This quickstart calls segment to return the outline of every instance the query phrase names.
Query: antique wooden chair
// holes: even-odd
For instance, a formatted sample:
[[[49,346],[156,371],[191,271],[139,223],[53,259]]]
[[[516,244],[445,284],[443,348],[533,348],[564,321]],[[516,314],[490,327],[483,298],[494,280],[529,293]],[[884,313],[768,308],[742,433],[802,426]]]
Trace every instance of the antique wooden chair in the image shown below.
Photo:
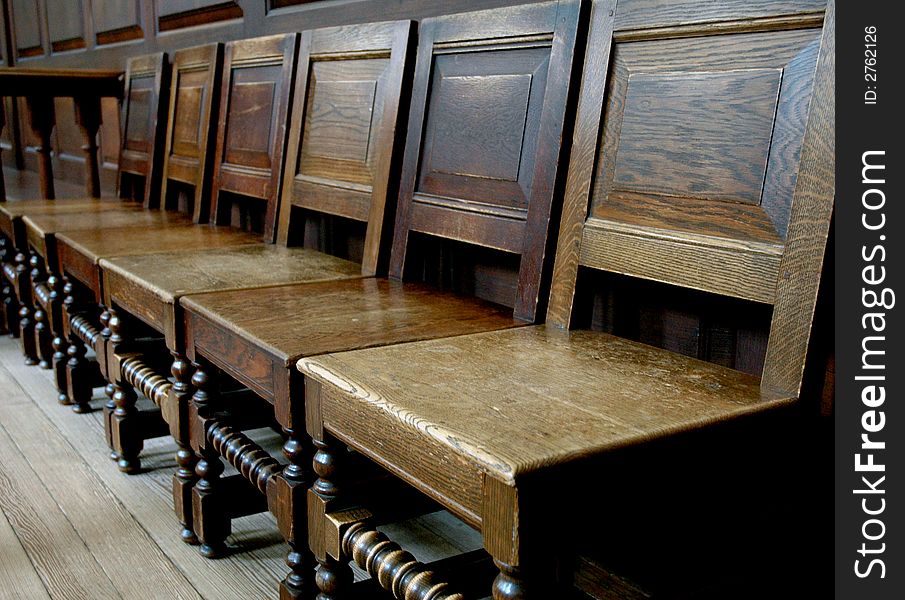
[[[391,279],[369,278],[186,295],[180,301],[185,349],[195,366],[191,441],[200,462],[193,467],[201,478],[193,491],[195,530],[206,554],[223,553],[231,518],[244,513],[236,509],[241,485],[266,499],[290,547],[291,572],[282,583],[281,597],[313,597],[313,560],[306,548],[306,500],[311,446],[303,430],[305,409],[302,380],[294,366],[300,357],[333,351],[516,327],[532,322],[536,313],[565,122],[581,8],[580,1],[565,1],[442,17],[422,22],[391,262]],[[419,281],[401,282],[404,264],[410,279],[416,279],[435,241],[442,247],[492,254],[495,260],[511,263],[513,268],[494,273],[484,287],[505,290],[499,298],[509,307]],[[282,465],[239,431],[247,425],[239,415],[220,414],[225,406],[214,385],[218,368],[268,401],[287,438],[283,451],[290,464]],[[224,479],[221,456],[238,469],[240,476]],[[301,161],[295,179],[304,179],[315,165]],[[190,369],[184,368],[186,394]]]
[[[103,257],[156,253],[177,249],[181,251],[261,243],[257,236],[237,229],[190,226],[182,222],[137,228],[92,228],[55,234],[56,253],[49,262],[50,273],[45,282],[35,285],[36,305],[45,299],[44,312],[49,315],[54,337],[41,336],[40,322],[36,327],[38,349],[43,361],[52,352],[60,403],[72,404],[76,412],[88,411],[94,372],[85,361],[85,342],[95,351],[101,371],[107,381],[114,380],[106,373],[106,342],[110,332],[98,325],[98,306],[102,300],[99,260]],[[204,223],[208,216],[216,135],[211,133],[217,124],[223,56],[222,43],[179,50],[174,53],[160,197],[161,208],[192,213],[192,223]],[[69,327],[73,318],[78,318],[75,328]]]
[[[35,319],[30,278],[31,271],[36,267],[39,274],[43,273],[43,260],[46,256],[39,253],[34,266],[30,268],[29,245],[24,216],[54,215],[74,226],[77,222],[95,224],[101,213],[115,212],[114,223],[127,222],[141,207],[134,202],[124,203],[107,198],[75,198],[51,200],[34,200],[0,203],[0,237],[5,237],[6,253],[2,266],[4,276],[10,283],[4,303],[8,306],[17,305],[6,312],[11,331],[22,331],[21,339],[27,364],[36,364],[38,359],[34,333]],[[154,201],[149,192],[159,189],[160,151],[156,156],[153,149],[157,146],[158,131],[165,122],[167,93],[169,82],[169,65],[165,54],[158,53],[130,59],[127,64],[121,150],[118,177],[118,194],[122,199],[142,201],[149,205]],[[16,294],[15,302],[10,297],[10,292]],[[50,366],[45,359],[44,366]]]
[[[546,325],[301,359],[299,367],[306,378],[306,424],[318,449],[313,462],[318,477],[309,495],[309,541],[320,563],[321,600],[344,597],[350,574],[334,562],[352,559],[401,599],[434,597],[440,584],[367,521],[368,512],[350,492],[345,445],[372,459],[482,531],[485,546],[500,570],[491,590],[495,599],[560,597],[547,580],[553,555],[568,550],[565,540],[587,521],[574,517],[598,503],[601,480],[616,494],[633,494],[608,477],[609,456],[646,452],[671,437],[702,435],[722,424],[757,426],[756,414],[779,413],[798,399],[834,198],[834,8],[801,13],[796,3],[711,3],[703,13],[696,2],[651,4],[602,0],[595,2]],[[576,279],[603,270],[773,306],[765,364],[760,377],[595,331],[569,330]],[[593,520],[621,519],[622,514],[597,513]]]
[[[405,110],[407,54],[414,25],[406,20],[303,32],[295,85],[291,126],[285,127],[289,107],[267,106],[261,90],[270,94],[267,85],[285,88],[286,99],[294,70],[282,67],[277,58],[263,60],[260,46],[234,44],[234,53],[247,52],[235,66],[235,89],[249,95],[228,101],[238,119],[252,119],[241,123],[228,120],[219,137],[216,187],[221,192],[215,213],[223,217],[227,190],[280,195],[278,244],[200,252],[122,257],[101,261],[104,294],[111,313],[112,371],[120,375],[115,388],[116,409],[109,424],[111,440],[123,471],[138,469],[142,440],[158,433],[136,409],[133,385],[156,403],[181,449],[177,457],[180,467],[174,479],[176,509],[184,526],[183,538],[194,541],[190,490],[195,481],[193,454],[188,449],[187,415],[191,370],[184,354],[181,297],[188,293],[369,276],[375,273],[385,217],[386,198],[393,192],[399,161],[397,126],[400,106]],[[318,214],[364,223],[349,226],[365,232],[360,248],[361,264],[310,248],[317,239],[300,239],[291,232],[305,227]],[[164,336],[165,346],[172,355],[173,385],[151,367],[145,353],[135,352],[127,315],[131,315],[133,333],[136,319]],[[290,174],[277,178],[283,166],[281,145],[270,141],[288,134],[286,161]],[[262,221],[264,231],[277,221],[274,200]],[[260,173],[256,181],[237,179],[245,172]],[[267,161],[268,171],[254,167]],[[304,242],[305,247],[292,247],[289,243]],[[251,113],[248,106],[262,107]]]

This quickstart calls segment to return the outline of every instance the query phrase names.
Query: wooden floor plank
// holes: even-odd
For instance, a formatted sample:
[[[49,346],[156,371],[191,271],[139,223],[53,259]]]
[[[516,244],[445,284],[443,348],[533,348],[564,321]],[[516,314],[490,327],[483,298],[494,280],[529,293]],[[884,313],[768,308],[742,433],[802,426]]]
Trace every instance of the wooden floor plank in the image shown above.
[[[17,346],[10,339],[1,339],[0,344],[0,364],[10,372],[41,412],[52,421],[86,463],[99,477],[204,598],[232,600],[276,598],[277,583],[287,571],[284,560],[286,550],[272,517],[268,514],[249,516],[234,522],[234,533],[228,541],[238,552],[214,561],[201,557],[196,548],[183,543],[179,536],[179,526],[172,509],[170,478],[175,468],[175,444],[168,439],[149,440],[142,455],[145,472],[134,476],[127,476],[119,473],[104,440],[103,427],[99,411],[86,415],[75,415],[55,403],[56,395],[50,373],[25,366]],[[91,404],[99,408],[104,401],[98,397]]]
[[[12,600],[16,598],[25,598],[37,600],[41,600],[50,598],[35,568],[5,516],[0,513],[0,600]]]
[[[200,597],[213,600],[276,599],[278,582],[287,570],[283,559],[287,549],[270,514],[253,515],[236,520],[228,542],[235,551],[227,557],[213,562],[200,556],[195,547],[184,545],[179,536],[180,527],[172,511],[171,484],[176,446],[169,437],[147,441],[142,456],[143,472],[132,477],[119,473],[104,440],[101,411],[79,416],[58,405],[50,372],[24,365],[17,341],[4,337],[0,339],[0,424],[10,429],[4,440],[0,440],[0,456],[5,457],[7,447],[19,456],[14,470],[5,462],[0,467],[0,479],[11,480],[17,487],[6,495],[6,503],[23,496],[22,486],[41,488],[56,513],[45,534],[57,537],[56,527],[68,527],[69,535],[86,541],[73,556],[97,565],[98,585],[114,596],[95,591],[81,596],[67,590],[68,580],[46,582],[48,590],[3,596],[8,590],[0,589],[0,598],[75,598],[137,597],[154,598]],[[421,560],[431,561],[481,546],[481,535],[444,511],[381,528]],[[43,587],[41,577],[55,577],[30,554],[41,550],[40,544],[20,544],[18,556],[11,555],[13,577],[28,576],[27,566],[35,583]],[[278,455],[283,440],[269,429],[249,432],[265,449]],[[106,399],[99,396],[91,401],[98,410]],[[9,523],[24,522],[22,517],[14,514]],[[3,566],[0,562],[0,585],[4,580]],[[365,576],[356,568],[356,580]],[[18,543],[14,526],[12,540]],[[139,563],[145,571],[136,574]],[[0,530],[0,542],[7,545]]]
[[[103,600],[121,598],[106,575],[85,544],[13,442],[4,427],[0,426],[0,486],[0,507],[32,561],[46,588],[53,598],[77,600],[88,598]]]
[[[6,401],[0,401],[0,420],[13,441],[67,517],[94,557],[101,557],[100,564],[122,597],[143,597],[151,589],[161,597],[190,600],[201,599],[198,593],[77,453],[59,431],[34,404],[9,406]],[[5,368],[0,367],[0,388],[12,395],[26,396],[11,378]],[[60,414],[64,418],[73,418],[66,414]]]

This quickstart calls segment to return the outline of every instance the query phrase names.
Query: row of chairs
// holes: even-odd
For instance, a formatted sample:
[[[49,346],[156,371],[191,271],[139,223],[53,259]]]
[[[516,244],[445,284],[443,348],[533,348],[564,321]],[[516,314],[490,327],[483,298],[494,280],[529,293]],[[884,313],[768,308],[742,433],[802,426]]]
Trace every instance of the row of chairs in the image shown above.
[[[714,1],[703,12],[694,4],[561,0],[423,20],[352,25],[190,48],[128,62],[117,199],[8,202],[1,206],[5,326],[20,337],[26,360],[54,370],[60,402],[84,413],[97,385],[106,386],[105,429],[113,457],[124,472],[137,472],[144,440],[170,434],[178,445],[172,495],[184,538],[211,558],[225,553],[232,519],[270,509],[290,549],[281,598],[355,598],[348,561],[354,561],[399,600],[464,597],[375,528],[390,515],[441,505],[480,531],[497,568],[493,599],[557,598],[555,563],[573,507],[588,503],[612,459],[667,439],[790,407],[799,395],[834,197],[834,4]],[[576,285],[602,270],[772,306],[769,343],[760,377],[582,328]],[[482,285],[439,286],[435,272],[477,246],[501,267],[485,271]],[[245,432],[269,424],[284,435],[283,460],[269,454]],[[138,410],[139,393],[156,408]],[[225,460],[239,473],[223,477]]]

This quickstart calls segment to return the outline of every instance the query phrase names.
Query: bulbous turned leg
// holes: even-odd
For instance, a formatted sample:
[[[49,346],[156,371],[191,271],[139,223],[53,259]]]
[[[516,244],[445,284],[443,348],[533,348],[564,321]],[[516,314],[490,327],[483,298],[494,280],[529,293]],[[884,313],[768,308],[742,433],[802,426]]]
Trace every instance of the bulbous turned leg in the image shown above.
[[[310,444],[306,436],[300,439],[295,430],[284,427],[283,431],[287,436],[282,451],[288,462],[280,474],[281,479],[278,492],[281,502],[287,505],[286,514],[292,515],[292,519],[305,520],[306,494],[312,480],[310,467],[312,459]],[[280,600],[311,600],[317,595],[316,579],[316,560],[307,543],[307,523],[302,526],[296,523],[287,528],[288,523],[279,523],[289,548],[285,564],[291,569],[280,585]]]
[[[80,413],[86,413],[92,411],[89,404],[92,394],[89,370],[91,365],[85,358],[87,350],[83,342],[73,334],[66,350],[68,358],[66,365],[66,386],[69,403],[73,405],[73,411]]]
[[[315,581],[320,593],[316,596],[316,600],[341,600],[349,597],[353,581],[353,573],[347,562],[340,562],[329,557],[325,560],[318,560],[318,567],[316,572]]]
[[[141,466],[139,455],[144,445],[137,424],[138,411],[136,407],[137,395],[133,388],[127,384],[119,382],[114,385],[114,392],[113,397],[115,408],[112,419],[114,447],[118,455],[118,466],[121,472],[132,474],[138,472]]]
[[[493,600],[527,600],[532,597],[527,594],[522,575],[519,569],[497,560],[493,560],[500,572],[493,582],[492,593]]]
[[[32,306],[33,329],[35,338],[35,348],[39,367],[46,369],[51,368],[52,357],[51,336],[49,324],[49,318],[45,309],[39,302],[35,301]],[[33,292],[36,286],[42,285],[46,287],[47,275],[42,257],[33,253],[29,259],[31,286]]]
[[[68,358],[68,344],[60,335],[53,338],[52,344],[54,352],[52,357],[54,377],[58,393],[58,402],[63,405],[68,405],[72,404],[68,390],[67,368]]]
[[[208,422],[211,418],[216,401],[211,378],[206,368],[195,364],[196,370],[191,381],[196,390],[192,398],[191,404],[190,437],[197,460],[195,471],[198,479],[192,490],[193,525],[195,533],[200,543],[199,553],[208,558],[217,558],[226,554],[227,550],[225,541],[231,531],[231,524],[220,490],[222,485],[221,476],[225,468],[218,454],[207,439]]]
[[[174,509],[182,525],[181,538],[186,543],[197,544],[198,540],[194,531],[192,490],[199,479],[196,474],[197,459],[191,448],[191,442],[188,429],[189,405],[193,391],[191,380],[194,371],[187,359],[181,354],[173,353],[173,362],[171,366],[171,372],[175,380],[169,400],[176,404],[175,416],[179,423],[170,424],[178,449],[176,455],[177,469],[173,477],[173,487]]]
[[[114,396],[116,389],[112,383],[106,383],[104,390],[107,400],[103,407],[104,415],[105,435],[108,446],[111,450],[110,457],[112,461],[119,461],[119,453],[116,451],[112,435],[113,431],[112,419],[116,406]]]
[[[312,487],[312,491],[325,501],[334,501],[339,495],[341,490],[338,484],[338,476],[341,472],[341,462],[344,451],[340,444],[332,440],[314,440],[315,452],[313,460],[313,469],[317,477]],[[346,560],[338,561],[327,554],[325,557],[317,557],[318,565],[315,578],[319,593],[316,600],[340,600],[347,598],[353,582],[353,577],[351,569]]]
[[[52,345],[52,337],[46,311],[37,303],[34,312],[34,321],[35,345],[37,350],[38,366],[43,369],[50,369],[52,365],[53,350]]]
[[[35,342],[34,325],[32,318],[32,311],[29,305],[23,303],[19,311],[20,340],[26,365],[30,366],[38,364],[37,351]]]
[[[5,322],[6,332],[10,337],[15,338],[19,336],[19,323],[18,318],[19,304],[16,298],[11,284],[8,281],[4,280],[0,282],[0,293],[2,293],[2,300],[4,307]]]

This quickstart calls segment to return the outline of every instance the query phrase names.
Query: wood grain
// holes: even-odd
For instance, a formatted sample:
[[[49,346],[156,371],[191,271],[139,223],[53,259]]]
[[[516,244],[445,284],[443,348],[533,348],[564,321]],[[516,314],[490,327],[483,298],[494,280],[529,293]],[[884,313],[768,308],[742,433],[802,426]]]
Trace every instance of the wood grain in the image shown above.
[[[777,293],[764,372],[764,383],[797,395],[800,391],[825,250],[835,196],[835,81],[833,75],[835,67],[835,1],[830,0],[827,11],[813,96],[802,151],[800,167],[793,202],[786,251],[783,256],[777,286]]]
[[[381,251],[386,244],[385,224],[393,214],[392,205],[387,210],[387,200],[395,193],[401,154],[401,136],[396,123],[406,113],[410,58],[409,50],[414,33],[413,22],[401,21],[321,29],[303,34],[298,64],[286,164],[290,175],[284,179],[281,201],[278,241],[285,244],[289,238],[293,206],[367,222],[362,260],[362,275],[369,276],[376,274]]]
[[[179,571],[143,531],[116,498],[112,495],[58,431],[32,403],[14,407],[0,406],[0,417],[17,448],[25,456],[49,494],[64,506],[69,521],[92,555],[106,557],[103,567],[117,573],[130,573],[130,577],[114,577],[111,581],[119,594],[124,597],[132,597],[145,594],[151,587],[167,597],[200,599],[199,595]],[[5,389],[17,385],[8,378],[3,383]],[[130,552],[121,552],[122,547],[130,547]]]
[[[509,316],[507,309],[467,297],[440,292],[428,286],[368,278],[185,296],[180,302],[189,322],[204,319],[216,324],[222,330],[265,350],[282,361],[284,366],[292,366],[299,357],[337,351],[511,327],[520,324]],[[212,353],[228,339],[206,340],[195,337],[195,344]],[[267,311],[260,310],[260,306],[269,306]]]
[[[377,419],[417,430],[427,446],[450,447],[474,468],[511,483],[520,475],[569,461],[786,404],[794,398],[760,386],[757,378],[718,366],[604,334],[576,331],[567,334],[537,326],[302,359],[298,366],[304,374],[327,384],[322,409],[330,432],[341,432],[347,402]],[[555,415],[572,414],[569,428],[562,428]],[[384,458],[389,462],[411,459],[394,456]],[[368,439],[367,448],[375,452],[374,439]]]
[[[9,435],[5,427],[0,426],[0,444],[4,457],[0,472],[0,507],[19,538],[22,546],[35,562],[35,567],[52,597],[114,599],[121,598],[102,568],[90,554],[85,544]],[[24,504],[22,497],[30,500]]]
[[[520,254],[519,283],[514,312],[518,318],[533,322],[536,312],[563,135],[580,11],[577,2],[553,2],[425,20],[420,27],[419,45],[390,268],[391,278],[402,279],[410,229]],[[459,116],[463,107],[470,117],[465,121]]]

